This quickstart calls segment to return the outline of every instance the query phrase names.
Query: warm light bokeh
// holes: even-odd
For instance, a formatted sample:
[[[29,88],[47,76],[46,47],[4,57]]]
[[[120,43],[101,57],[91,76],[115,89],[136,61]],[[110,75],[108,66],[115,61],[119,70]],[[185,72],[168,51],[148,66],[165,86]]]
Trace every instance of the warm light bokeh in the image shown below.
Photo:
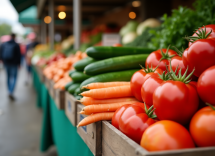
[[[58,16],[60,19],[64,19],[66,17],[66,13],[64,12],[60,12],[58,15]]]

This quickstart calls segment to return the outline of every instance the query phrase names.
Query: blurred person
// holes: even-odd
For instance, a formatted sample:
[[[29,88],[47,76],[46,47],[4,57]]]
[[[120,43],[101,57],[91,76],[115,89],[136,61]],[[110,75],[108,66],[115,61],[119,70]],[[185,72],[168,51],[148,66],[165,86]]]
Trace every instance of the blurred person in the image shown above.
[[[12,33],[11,35],[11,39],[8,41],[2,44],[0,48],[0,60],[3,62],[5,70],[6,70],[7,78],[7,85],[9,94],[9,98],[12,100],[16,100],[15,99],[13,95],[13,94],[15,87],[17,78],[18,68],[20,67],[21,59],[21,54],[19,45],[15,42],[16,35]]]
[[[36,48],[34,47],[40,43],[37,41],[37,37],[35,33],[33,32],[31,33],[26,37],[30,40],[30,42],[28,45],[27,43],[25,56],[26,60],[26,64],[28,76],[27,77],[26,85],[27,85],[29,80],[30,80],[31,70],[31,60],[33,53],[33,49]]]

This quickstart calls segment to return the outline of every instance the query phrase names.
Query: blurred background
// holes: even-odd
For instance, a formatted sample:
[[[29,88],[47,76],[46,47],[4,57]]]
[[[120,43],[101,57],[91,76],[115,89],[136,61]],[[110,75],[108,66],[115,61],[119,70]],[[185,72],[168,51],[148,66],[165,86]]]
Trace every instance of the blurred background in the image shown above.
[[[58,152],[54,146],[45,150],[41,150],[42,112],[40,109],[35,108],[36,98],[36,94],[32,85],[32,79],[30,67],[36,64],[43,67],[62,57],[53,54],[60,53],[66,56],[74,54],[78,51],[84,52],[89,46],[109,46],[114,42],[122,44],[124,46],[153,48],[154,49],[167,47],[171,44],[180,49],[187,46],[188,42],[181,37],[190,36],[192,32],[200,26],[215,23],[215,0],[121,0],[0,0],[0,45],[10,40],[10,34],[15,32],[16,36],[15,40],[19,45],[23,60],[19,70],[18,79],[14,96],[15,100],[8,99],[6,85],[6,75],[3,69],[3,65],[0,61],[0,156],[56,156]],[[28,52],[28,45],[31,44],[33,53]]]

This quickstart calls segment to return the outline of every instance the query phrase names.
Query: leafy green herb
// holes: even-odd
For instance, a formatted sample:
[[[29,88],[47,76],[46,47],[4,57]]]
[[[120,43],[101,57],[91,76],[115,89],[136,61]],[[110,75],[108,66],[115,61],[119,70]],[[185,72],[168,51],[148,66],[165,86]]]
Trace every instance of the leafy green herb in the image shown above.
[[[194,33],[193,31],[198,28],[204,26],[202,25],[214,24],[215,22],[215,0],[197,0],[194,4],[194,10],[185,7],[181,7],[180,6],[178,10],[173,10],[172,15],[169,17],[165,14],[162,19],[164,21],[161,26],[161,30],[155,31],[151,31],[151,33],[155,35],[148,44],[147,47],[152,48],[157,48],[155,49],[166,47],[171,44],[177,47],[187,47],[188,45],[188,41],[182,38],[186,36],[190,36]]]

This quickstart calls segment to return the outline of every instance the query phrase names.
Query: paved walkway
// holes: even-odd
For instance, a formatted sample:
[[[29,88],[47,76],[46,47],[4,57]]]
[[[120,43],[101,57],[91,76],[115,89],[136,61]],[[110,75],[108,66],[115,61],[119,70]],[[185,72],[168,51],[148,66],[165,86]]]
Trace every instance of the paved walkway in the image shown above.
[[[31,83],[29,85],[25,85],[26,75],[24,68],[20,70],[18,78],[18,82],[16,86],[15,95],[16,101],[12,102],[8,98],[6,87],[5,72],[0,68],[0,156],[57,156],[56,151],[54,147],[50,149],[47,153],[40,153],[39,148],[40,140],[40,136],[42,117],[42,111],[36,108],[36,95]]]

